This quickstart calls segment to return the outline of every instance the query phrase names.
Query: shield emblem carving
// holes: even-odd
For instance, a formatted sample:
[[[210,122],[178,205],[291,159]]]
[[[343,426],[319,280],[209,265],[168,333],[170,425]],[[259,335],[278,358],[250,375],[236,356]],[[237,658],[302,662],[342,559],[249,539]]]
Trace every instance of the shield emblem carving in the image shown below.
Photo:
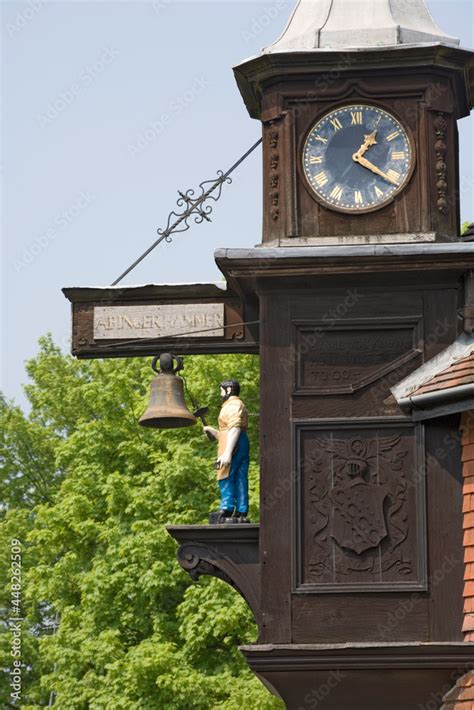
[[[369,549],[377,547],[388,534],[384,515],[383,504],[389,492],[385,486],[366,483],[363,479],[359,478],[346,485],[338,486],[332,490],[331,495],[333,510],[331,536],[335,539],[339,546],[353,551],[360,555]]]

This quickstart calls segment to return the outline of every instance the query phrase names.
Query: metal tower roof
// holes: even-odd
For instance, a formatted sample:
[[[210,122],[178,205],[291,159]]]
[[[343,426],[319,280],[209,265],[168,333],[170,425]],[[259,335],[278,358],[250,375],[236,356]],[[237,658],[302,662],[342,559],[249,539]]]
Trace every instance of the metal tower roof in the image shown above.
[[[459,39],[447,35],[438,28],[433,19],[424,0],[299,0],[297,5],[281,37],[276,42],[262,50],[262,54],[302,51],[306,52],[320,49],[371,48],[410,44],[439,43],[459,46]]]

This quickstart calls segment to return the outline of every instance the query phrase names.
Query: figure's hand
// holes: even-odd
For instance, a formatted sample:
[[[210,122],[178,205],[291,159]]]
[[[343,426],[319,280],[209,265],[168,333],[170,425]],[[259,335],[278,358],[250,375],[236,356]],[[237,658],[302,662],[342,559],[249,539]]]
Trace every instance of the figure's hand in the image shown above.
[[[232,457],[233,456],[225,453],[224,454],[220,456],[217,460],[218,465],[219,463],[219,468],[225,468],[231,465]]]
[[[398,188],[399,184],[396,180],[366,159],[367,158],[362,157],[356,153],[353,157],[353,160],[365,168],[380,176],[389,182],[397,186]]]
[[[204,426],[203,429],[204,433],[210,438],[216,441],[218,440],[218,431],[212,427],[210,426]]]
[[[238,441],[241,431],[240,427],[234,427],[228,431],[227,436],[227,441],[225,450],[223,454],[218,458],[217,462],[221,468],[225,468],[231,464],[233,452]]]

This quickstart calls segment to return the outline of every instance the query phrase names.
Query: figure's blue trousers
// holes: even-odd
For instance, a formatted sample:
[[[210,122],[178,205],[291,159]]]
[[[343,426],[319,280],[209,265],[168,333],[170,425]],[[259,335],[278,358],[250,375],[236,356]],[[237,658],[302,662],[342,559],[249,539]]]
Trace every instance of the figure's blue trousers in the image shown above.
[[[220,509],[231,510],[235,508],[238,513],[248,513],[249,506],[248,495],[249,444],[248,436],[246,432],[241,432],[235,449],[232,458],[229,477],[226,479],[218,481],[221,493],[221,500]]]

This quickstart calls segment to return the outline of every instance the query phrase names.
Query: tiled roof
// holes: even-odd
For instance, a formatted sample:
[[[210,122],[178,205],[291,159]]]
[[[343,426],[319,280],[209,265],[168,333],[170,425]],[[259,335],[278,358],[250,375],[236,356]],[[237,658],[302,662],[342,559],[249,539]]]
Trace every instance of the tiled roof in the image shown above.
[[[453,362],[450,366],[434,376],[422,385],[411,392],[409,396],[413,397],[434,392],[441,392],[449,389],[474,383],[474,352],[471,352],[468,356]]]
[[[472,710],[474,705],[474,673],[471,671],[459,679],[456,684],[446,695],[443,699],[444,701],[441,710]]]
[[[461,425],[462,434],[463,492],[463,539],[465,572],[464,573],[464,616],[463,631],[466,641],[472,642],[474,638],[474,415],[472,411],[464,412]],[[474,700],[472,686],[469,698]]]
[[[433,416],[441,416],[447,408],[452,412],[464,411],[468,409],[474,409],[474,333],[462,333],[453,343],[417,369],[396,385],[390,388],[401,409],[412,410],[416,418],[429,418]]]

